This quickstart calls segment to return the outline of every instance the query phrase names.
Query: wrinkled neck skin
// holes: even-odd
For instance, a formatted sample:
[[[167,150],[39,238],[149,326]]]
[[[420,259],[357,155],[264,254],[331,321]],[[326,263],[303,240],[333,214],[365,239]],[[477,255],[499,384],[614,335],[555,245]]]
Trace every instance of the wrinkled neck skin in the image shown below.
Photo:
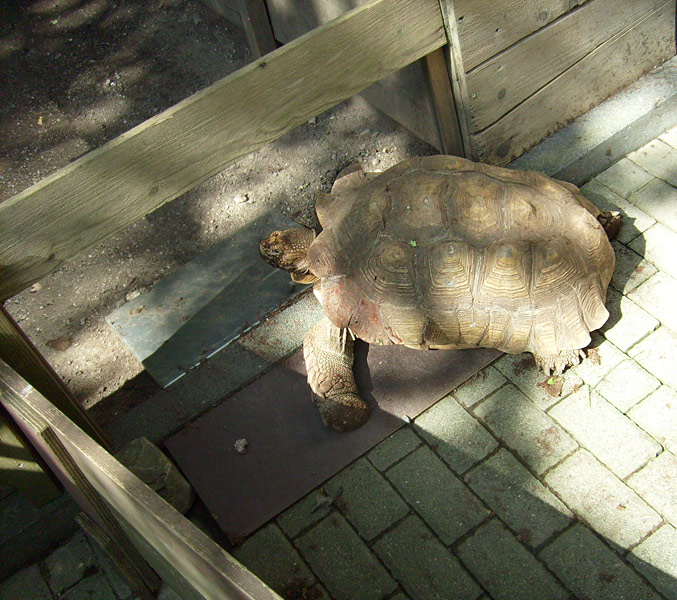
[[[293,281],[300,283],[314,283],[319,279],[309,271],[307,257],[308,250],[316,236],[315,232],[311,229],[300,227],[281,231],[275,231],[267,238],[261,241],[259,247],[262,257],[272,266],[289,271]]]

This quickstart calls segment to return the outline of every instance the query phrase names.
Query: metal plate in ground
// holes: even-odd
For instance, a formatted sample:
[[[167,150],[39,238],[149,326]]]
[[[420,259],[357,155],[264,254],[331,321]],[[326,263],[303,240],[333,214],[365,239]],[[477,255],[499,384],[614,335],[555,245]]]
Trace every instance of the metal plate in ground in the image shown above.
[[[202,361],[208,358],[233,341],[267,314],[307,287],[292,283],[288,273],[272,268],[261,259],[258,249],[259,241],[274,230],[293,227],[299,224],[278,213],[268,213],[180,268],[154,286],[150,291],[131,300],[108,316],[107,320],[155,380],[165,388]]]
[[[166,445],[183,472],[226,534],[234,541],[249,534],[402,426],[405,416],[415,417],[498,356],[496,350],[421,351],[400,347],[371,346],[358,342],[356,346],[355,370],[362,395],[372,406],[372,416],[366,425],[353,432],[339,433],[324,427],[311,400],[301,352],[296,354],[167,440]],[[245,438],[249,443],[247,454],[237,454],[234,445],[237,440]]]

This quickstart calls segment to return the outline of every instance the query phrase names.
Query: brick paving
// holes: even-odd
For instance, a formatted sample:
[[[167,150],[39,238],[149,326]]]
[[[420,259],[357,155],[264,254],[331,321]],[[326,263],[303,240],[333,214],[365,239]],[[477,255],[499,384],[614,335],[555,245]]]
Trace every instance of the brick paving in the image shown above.
[[[672,306],[677,288],[677,268],[673,256],[677,243],[677,132],[676,128],[624,158],[584,186],[584,193],[601,208],[623,210],[626,220],[614,245],[619,262],[608,298],[611,319],[602,332],[593,335],[593,358],[552,381],[537,372],[528,355],[503,357],[330,480],[258,530],[232,553],[284,597],[346,600],[465,599],[677,599],[677,313]],[[39,564],[30,566],[0,584],[0,599],[25,598],[25,588],[37,599],[90,597],[129,600],[131,593],[80,534]],[[318,506],[317,498],[327,494],[338,499]],[[167,589],[162,598],[176,597]]]

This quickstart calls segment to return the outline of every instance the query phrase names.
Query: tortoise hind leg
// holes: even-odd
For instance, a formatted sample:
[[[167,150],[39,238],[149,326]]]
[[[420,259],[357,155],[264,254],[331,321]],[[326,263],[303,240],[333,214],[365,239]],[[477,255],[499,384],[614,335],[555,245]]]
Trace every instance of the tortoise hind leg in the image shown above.
[[[603,211],[596,217],[604,229],[609,240],[614,240],[616,237],[622,225],[622,216],[620,211]]]
[[[559,375],[569,366],[574,366],[579,364],[581,360],[586,357],[582,349],[574,349],[576,350],[562,351],[559,355],[546,356],[534,353],[534,357],[537,367],[543,371],[548,377],[552,373]]]
[[[352,368],[353,362],[353,342],[347,330],[336,327],[326,317],[309,331],[304,340],[304,355],[309,384],[316,396],[314,400],[325,425],[339,431],[348,431],[358,428],[366,422],[370,415],[370,408],[359,396]]]

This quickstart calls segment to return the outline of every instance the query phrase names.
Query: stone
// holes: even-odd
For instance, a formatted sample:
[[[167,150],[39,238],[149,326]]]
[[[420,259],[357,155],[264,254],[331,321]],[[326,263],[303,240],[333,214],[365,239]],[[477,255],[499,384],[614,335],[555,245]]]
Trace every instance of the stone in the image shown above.
[[[655,177],[645,171],[627,158],[623,158],[597,176],[595,180],[606,186],[614,192],[625,198],[626,198],[633,192],[645,185]]]
[[[490,365],[479,372],[473,377],[458,388],[453,393],[457,400],[465,407],[470,407],[476,404],[500,387],[506,382],[505,378],[494,366]]]
[[[577,448],[576,442],[550,417],[543,411],[535,406],[531,401],[512,385],[506,385],[474,408],[474,413],[485,422],[489,429],[511,449],[515,451],[536,473],[542,473],[560,461]]]
[[[637,543],[661,523],[662,519],[645,501],[601,464],[587,450],[581,449],[550,471],[545,477],[544,482],[578,517],[596,531],[623,548],[628,548]]]
[[[673,303],[677,295],[677,280],[663,272],[659,272],[637,288],[629,293],[629,298],[657,319],[664,325],[673,331],[677,331],[677,312]],[[650,325],[648,319],[642,316],[644,322],[641,329],[645,329]],[[638,334],[640,329],[636,329]]]
[[[627,359],[614,368],[597,386],[595,390],[620,411],[625,413],[649,394],[660,386],[659,381],[632,359]]]
[[[116,458],[136,476],[181,513],[187,512],[194,500],[194,491],[178,469],[161,450],[143,436],[132,441],[116,454]]]
[[[497,453],[467,473],[464,480],[471,488],[512,530],[521,542],[533,548],[538,547],[558,531],[562,530],[571,522],[572,514],[555,496],[505,449],[500,449]]]
[[[633,549],[628,558],[645,577],[668,598],[677,598],[677,530],[674,526],[666,524]]]
[[[595,534],[582,524],[577,523],[544,549],[539,556],[578,598],[588,598],[596,600],[658,600],[658,596],[622,561],[618,555],[601,541]]]
[[[642,168],[656,177],[664,180],[672,185],[677,186],[677,149],[664,142],[659,139],[655,139],[634,152],[628,154],[627,158]]]
[[[344,469],[325,484],[325,490],[332,497],[337,497],[336,505],[355,528],[361,536],[369,541],[407,514],[409,509],[392,487],[365,458],[361,458]]]
[[[318,489],[308,494],[282,513],[277,518],[277,523],[287,536],[294,538],[306,529],[326,516],[332,509],[331,505],[317,502],[326,496]]]
[[[55,594],[59,595],[79,581],[86,575],[96,569],[96,561],[92,550],[83,533],[79,532],[72,537],[68,542],[50,554],[44,562],[47,581],[51,589]]]
[[[677,280],[677,265],[672,252],[677,242],[677,233],[661,223],[657,223],[635,239],[628,245],[634,250],[661,270]]]
[[[456,557],[447,550],[418,517],[411,515],[375,543],[374,548],[381,559],[411,597],[420,600],[429,600],[448,598],[474,600],[481,591],[468,573],[461,565]]]
[[[99,572],[80,581],[66,592],[60,596],[60,600],[116,600],[116,596],[107,581],[103,573]]]
[[[629,351],[631,357],[665,384],[677,390],[677,370],[675,366],[675,360],[677,356],[677,335],[666,327],[659,327],[656,331],[640,342]]]
[[[587,358],[578,365],[572,368],[581,378],[584,382],[593,387],[597,385],[613,368],[626,358],[626,355],[608,340],[604,339],[599,332],[593,332],[591,347],[586,350]]]
[[[457,552],[463,563],[482,584],[495,600],[514,600],[518,598],[545,598],[552,600],[569,598],[567,593],[544,567],[510,532],[499,520],[493,519],[478,528],[471,537],[461,543]]]
[[[610,313],[609,319],[601,330],[606,338],[621,350],[626,351],[661,325],[658,320],[639,306],[631,299],[610,288],[607,293],[607,300],[606,305]]]
[[[461,406],[453,396],[449,395],[438,402],[422,414],[415,420],[415,424],[420,434],[445,462],[457,473],[462,473],[489,454],[497,447],[498,443],[484,427]]]
[[[677,149],[677,125],[666,132],[659,136],[659,139]]]
[[[336,600],[380,600],[397,589],[397,585],[375,556],[340,514],[334,512],[297,539],[296,545],[322,583]]]
[[[38,564],[34,564],[19,571],[0,583],[0,597],[3,600],[27,600],[26,592],[30,589],[30,600],[52,600],[52,595],[40,572]]]
[[[423,446],[410,455],[387,472],[387,476],[406,500],[440,538],[444,544],[450,544],[463,535],[488,516],[488,512],[469,490],[427,446]]]
[[[621,479],[626,477],[644,465],[661,451],[661,446],[634,423],[599,394],[586,386],[554,407],[548,414],[554,418],[584,447]]]
[[[659,222],[677,232],[677,189],[661,179],[655,179],[629,196],[629,201],[654,218]],[[672,150],[677,154],[677,149]]]
[[[413,432],[411,428],[403,427],[384,440],[368,453],[367,457],[374,466],[382,472],[392,465],[406,456],[422,444],[420,438]]]
[[[506,354],[494,364],[515,386],[541,409],[546,410],[574,391],[580,388],[585,382],[572,370],[568,369],[560,376],[555,377],[557,384],[561,383],[561,387],[548,385],[551,378],[547,376],[536,367],[533,357],[528,354],[512,355]]]
[[[669,452],[663,452],[662,454],[628,479],[628,485],[634,489],[669,522],[677,524],[677,456]]]
[[[611,280],[611,286],[619,292],[627,294],[643,283],[658,271],[652,264],[647,261],[639,254],[627,246],[615,240],[612,243],[616,259],[616,264]]]

